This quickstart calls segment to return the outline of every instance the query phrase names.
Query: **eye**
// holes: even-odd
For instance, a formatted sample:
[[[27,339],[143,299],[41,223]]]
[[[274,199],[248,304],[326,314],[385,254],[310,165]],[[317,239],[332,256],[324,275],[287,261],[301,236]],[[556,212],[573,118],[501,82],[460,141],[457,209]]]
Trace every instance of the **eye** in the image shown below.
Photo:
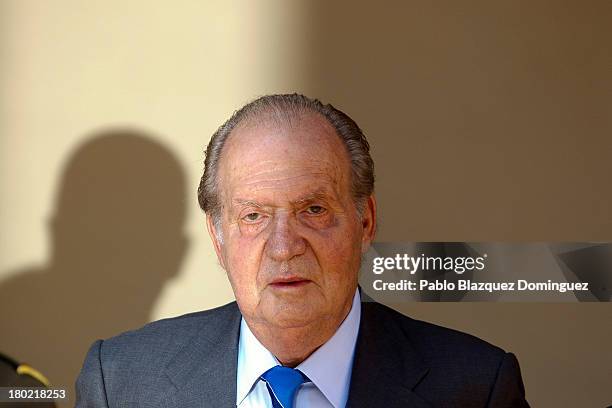
[[[316,205],[311,205],[313,206],[309,206],[306,210],[307,213],[311,215],[318,215],[322,214],[326,211],[324,207]]]
[[[244,216],[243,219],[244,220],[251,223],[256,222],[260,220],[262,216],[261,214],[256,212],[252,212]]]

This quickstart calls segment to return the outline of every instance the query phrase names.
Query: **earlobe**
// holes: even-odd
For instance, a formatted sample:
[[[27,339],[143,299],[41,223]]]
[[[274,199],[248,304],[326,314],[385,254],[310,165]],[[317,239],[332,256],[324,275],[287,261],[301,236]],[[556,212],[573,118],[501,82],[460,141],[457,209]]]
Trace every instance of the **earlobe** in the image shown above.
[[[215,224],[210,215],[206,215],[206,223],[208,232],[213,244],[214,249],[218,259],[218,261],[223,269],[226,269],[224,260],[222,252],[221,243],[218,238],[220,231],[216,230]]]

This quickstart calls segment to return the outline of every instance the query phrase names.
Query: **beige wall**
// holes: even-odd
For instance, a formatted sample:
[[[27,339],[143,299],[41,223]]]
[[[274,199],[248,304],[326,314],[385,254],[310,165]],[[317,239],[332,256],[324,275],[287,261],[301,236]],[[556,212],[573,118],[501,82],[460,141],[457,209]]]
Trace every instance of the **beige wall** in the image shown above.
[[[156,319],[213,307],[234,299],[223,271],[217,265],[194,194],[202,171],[203,150],[211,134],[235,108],[260,94],[293,90],[303,75],[303,35],[300,5],[284,6],[282,1],[240,2],[59,1],[47,2],[18,0],[0,2],[1,36],[0,151],[0,226],[0,314],[2,322],[0,349],[43,370],[55,385],[71,387],[90,342]],[[134,166],[149,168],[149,177],[136,184],[121,175],[134,170],[127,163],[117,164],[131,153]],[[183,249],[159,239],[161,234],[179,237],[176,228],[184,231],[187,243]],[[155,192],[156,186],[167,195],[177,194],[176,184],[184,183],[184,196],[173,200]],[[112,194],[122,194],[131,213],[116,207]],[[171,218],[175,223],[153,231],[148,225]],[[130,224],[144,232],[132,235],[119,224]],[[141,258],[125,255],[120,248],[141,254]],[[148,217],[137,217],[139,210],[151,212]],[[183,226],[179,213],[186,210]]]
[[[6,0],[0,4],[0,197],[0,317],[7,328],[0,337],[0,349],[42,369],[56,385],[70,387],[89,342],[156,319],[219,305],[232,299],[231,290],[213,255],[194,194],[201,171],[202,150],[215,128],[235,109],[254,96],[271,92],[302,91],[331,102],[353,115],[370,137],[377,168],[381,240],[610,240],[612,236],[612,191],[607,187],[612,169],[611,25],[611,2],[394,2],[384,7],[352,2],[262,1],[105,2]],[[612,338],[612,312],[608,304],[525,305],[455,305],[420,304],[397,306],[408,314],[468,331],[519,354],[529,398],[534,406],[603,406],[612,402],[610,391],[612,352],[601,339]],[[179,201],[159,191],[185,195]]]

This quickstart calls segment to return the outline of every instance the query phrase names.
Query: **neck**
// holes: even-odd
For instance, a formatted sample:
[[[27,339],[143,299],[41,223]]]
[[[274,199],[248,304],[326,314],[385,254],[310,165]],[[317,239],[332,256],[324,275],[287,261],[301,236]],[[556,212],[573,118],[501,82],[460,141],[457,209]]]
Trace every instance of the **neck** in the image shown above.
[[[282,365],[294,368],[309,357],[310,355],[331,338],[351,310],[352,302],[352,297],[349,303],[343,306],[341,311],[333,318],[314,321],[302,326],[294,327],[287,327],[277,326],[259,321],[248,321],[251,319],[245,319],[255,337],[261,342],[264,347],[268,350],[280,361]]]

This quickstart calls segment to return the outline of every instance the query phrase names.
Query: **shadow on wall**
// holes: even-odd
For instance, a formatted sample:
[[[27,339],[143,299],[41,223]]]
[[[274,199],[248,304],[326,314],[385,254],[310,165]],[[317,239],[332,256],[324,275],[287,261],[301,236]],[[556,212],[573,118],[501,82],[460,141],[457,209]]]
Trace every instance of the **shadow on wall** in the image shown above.
[[[176,157],[164,147],[139,131],[127,130],[113,130],[99,133],[88,139],[70,158],[61,179],[54,215],[49,225],[51,234],[51,256],[47,264],[37,268],[25,269],[0,285],[0,350],[41,370],[55,387],[65,388],[74,397],[73,386],[87,350],[92,342],[147,323],[154,303],[166,281],[178,273],[187,243],[183,231],[185,212],[185,175]]]

